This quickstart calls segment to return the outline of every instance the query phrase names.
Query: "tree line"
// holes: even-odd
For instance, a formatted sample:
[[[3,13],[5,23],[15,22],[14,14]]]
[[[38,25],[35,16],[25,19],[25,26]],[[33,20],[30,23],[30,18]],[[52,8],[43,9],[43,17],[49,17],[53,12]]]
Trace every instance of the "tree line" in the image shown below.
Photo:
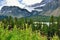
[[[52,16],[48,19],[50,19],[49,23],[51,22],[53,24],[49,24],[49,27],[45,24],[44,24],[42,28],[41,25],[43,24],[39,23],[35,24],[38,26],[35,26],[34,22],[33,24],[34,20],[33,19],[29,19],[29,20],[26,18],[18,18],[16,17],[14,18],[10,16],[9,17],[4,19],[1,21],[0,22],[2,22],[1,25],[3,24],[3,28],[6,29],[8,26],[8,30],[12,30],[16,24],[17,28],[19,28],[23,30],[26,30],[27,27],[28,29],[31,25],[32,31],[32,32],[39,31],[40,31],[41,35],[46,35],[48,40],[49,40],[56,34],[60,39],[60,16],[56,18],[58,19],[56,21],[54,17],[55,16]],[[53,23],[56,22],[57,22],[57,24]],[[40,22],[40,21],[39,20],[39,22]]]

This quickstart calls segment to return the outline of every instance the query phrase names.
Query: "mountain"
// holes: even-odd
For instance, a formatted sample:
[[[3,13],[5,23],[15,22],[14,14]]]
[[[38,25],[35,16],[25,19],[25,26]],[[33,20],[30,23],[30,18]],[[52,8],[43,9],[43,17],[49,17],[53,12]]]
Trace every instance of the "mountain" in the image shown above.
[[[54,16],[60,16],[60,7],[58,7],[58,8],[52,11],[48,10],[50,11],[45,12],[45,14],[43,15],[49,16],[53,15]]]
[[[40,3],[30,6],[32,7],[33,6],[35,8],[33,9],[38,9],[38,10],[42,9],[42,12],[39,13],[39,15],[51,16],[51,15],[55,16],[59,16],[60,14],[60,10],[59,12],[60,8],[60,0],[52,0],[48,1],[47,0],[43,1],[39,4]],[[43,6],[39,6],[39,5],[43,5],[41,4],[46,4]]]
[[[18,18],[23,17],[27,17],[35,15],[37,15],[41,12],[39,12],[35,10],[34,10],[31,12],[30,13],[27,9],[23,9],[19,7],[15,6],[4,6],[3,8],[2,6],[1,13],[0,15],[9,16],[16,17],[20,17]]]
[[[37,3],[33,5],[29,5],[28,7],[30,7],[39,12],[39,15],[46,15],[49,16],[46,14],[50,14],[53,15],[50,13],[60,7],[60,0],[44,0],[40,3]],[[57,13],[56,12],[56,14],[57,14]]]
[[[60,10],[59,12],[60,8],[60,0],[44,0],[40,3],[37,3],[33,5],[27,6],[28,8],[33,9],[33,8],[35,9],[30,12],[26,9],[23,9],[17,6],[6,6],[2,7],[1,12],[0,16],[1,15],[7,16],[20,17],[18,18],[22,17],[26,17],[38,15],[47,16],[51,16],[51,15],[55,16],[59,16],[60,14]]]
[[[37,3],[33,5],[29,5],[29,7],[40,7],[41,5],[45,6],[42,4],[46,4],[51,2],[52,1],[54,0],[42,0],[42,2],[41,3]]]
[[[46,6],[45,5],[43,9],[44,11],[43,15],[49,16],[53,15],[54,16],[59,16],[60,14],[60,10],[59,12],[60,8],[60,0],[53,0],[50,4],[49,2]]]
[[[1,15],[9,16],[16,17],[23,17],[30,16],[31,15],[29,11],[25,9],[22,9],[16,6],[5,6],[3,7],[2,7],[1,11]]]

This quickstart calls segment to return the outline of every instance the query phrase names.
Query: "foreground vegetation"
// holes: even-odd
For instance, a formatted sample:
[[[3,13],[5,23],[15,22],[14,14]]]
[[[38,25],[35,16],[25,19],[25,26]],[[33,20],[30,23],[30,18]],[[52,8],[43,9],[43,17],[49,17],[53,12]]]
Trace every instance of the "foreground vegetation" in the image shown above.
[[[49,23],[51,23],[53,24],[48,24],[50,25],[49,26],[45,24],[44,23],[42,28],[41,24],[42,25],[41,23],[38,23],[34,24],[34,21],[32,19],[28,20],[26,18],[22,18],[18,19],[19,18],[12,18],[11,16],[9,17],[8,18],[1,21],[0,22],[0,40],[60,40],[60,17],[56,18],[58,19],[56,21],[52,15],[50,18],[50,19]],[[57,22],[57,24],[56,24],[53,22]],[[40,21],[39,20],[39,22],[40,22]],[[35,26],[36,25],[38,26]]]
[[[8,26],[5,30],[3,27],[3,24],[0,23],[0,40],[47,40],[47,36],[45,35],[41,35],[39,30],[38,32],[37,29],[34,33],[33,31],[32,33],[31,24],[30,27],[25,29],[25,31],[23,28],[23,30],[19,28],[17,28],[16,24],[13,29],[9,30],[8,31]],[[59,40],[58,36],[56,35],[55,34],[53,38],[50,39],[55,40]],[[27,28],[27,25],[26,26]]]

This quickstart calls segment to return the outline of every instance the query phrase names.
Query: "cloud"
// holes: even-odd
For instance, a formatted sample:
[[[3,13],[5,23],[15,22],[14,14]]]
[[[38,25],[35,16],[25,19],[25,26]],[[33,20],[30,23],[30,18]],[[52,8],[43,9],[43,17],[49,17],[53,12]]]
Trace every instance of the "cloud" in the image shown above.
[[[6,4],[5,0],[0,0],[0,11],[2,7],[6,5]]]
[[[32,5],[36,3],[39,3],[43,0],[0,0],[0,6],[1,4],[0,9],[4,6],[17,6],[21,8],[24,8],[30,11],[34,10],[34,8],[30,8],[26,6],[31,5]]]
[[[27,5],[31,5],[37,3],[39,3],[43,0],[0,0],[0,5],[11,6],[18,6],[22,8],[26,6]]]
[[[37,3],[39,3],[43,0],[23,0],[23,4],[24,3],[27,5],[31,5]]]
[[[25,5],[23,5],[17,0],[6,0],[6,2],[7,4],[5,5],[10,6],[17,6],[21,8],[25,7]]]

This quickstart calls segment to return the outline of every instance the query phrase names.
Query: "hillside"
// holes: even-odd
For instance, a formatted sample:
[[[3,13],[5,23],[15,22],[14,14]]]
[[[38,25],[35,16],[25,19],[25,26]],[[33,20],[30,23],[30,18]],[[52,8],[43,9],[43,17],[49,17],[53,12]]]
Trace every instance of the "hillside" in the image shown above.
[[[44,15],[49,16],[53,15],[54,16],[60,16],[60,7],[52,11],[50,10],[44,13]]]

